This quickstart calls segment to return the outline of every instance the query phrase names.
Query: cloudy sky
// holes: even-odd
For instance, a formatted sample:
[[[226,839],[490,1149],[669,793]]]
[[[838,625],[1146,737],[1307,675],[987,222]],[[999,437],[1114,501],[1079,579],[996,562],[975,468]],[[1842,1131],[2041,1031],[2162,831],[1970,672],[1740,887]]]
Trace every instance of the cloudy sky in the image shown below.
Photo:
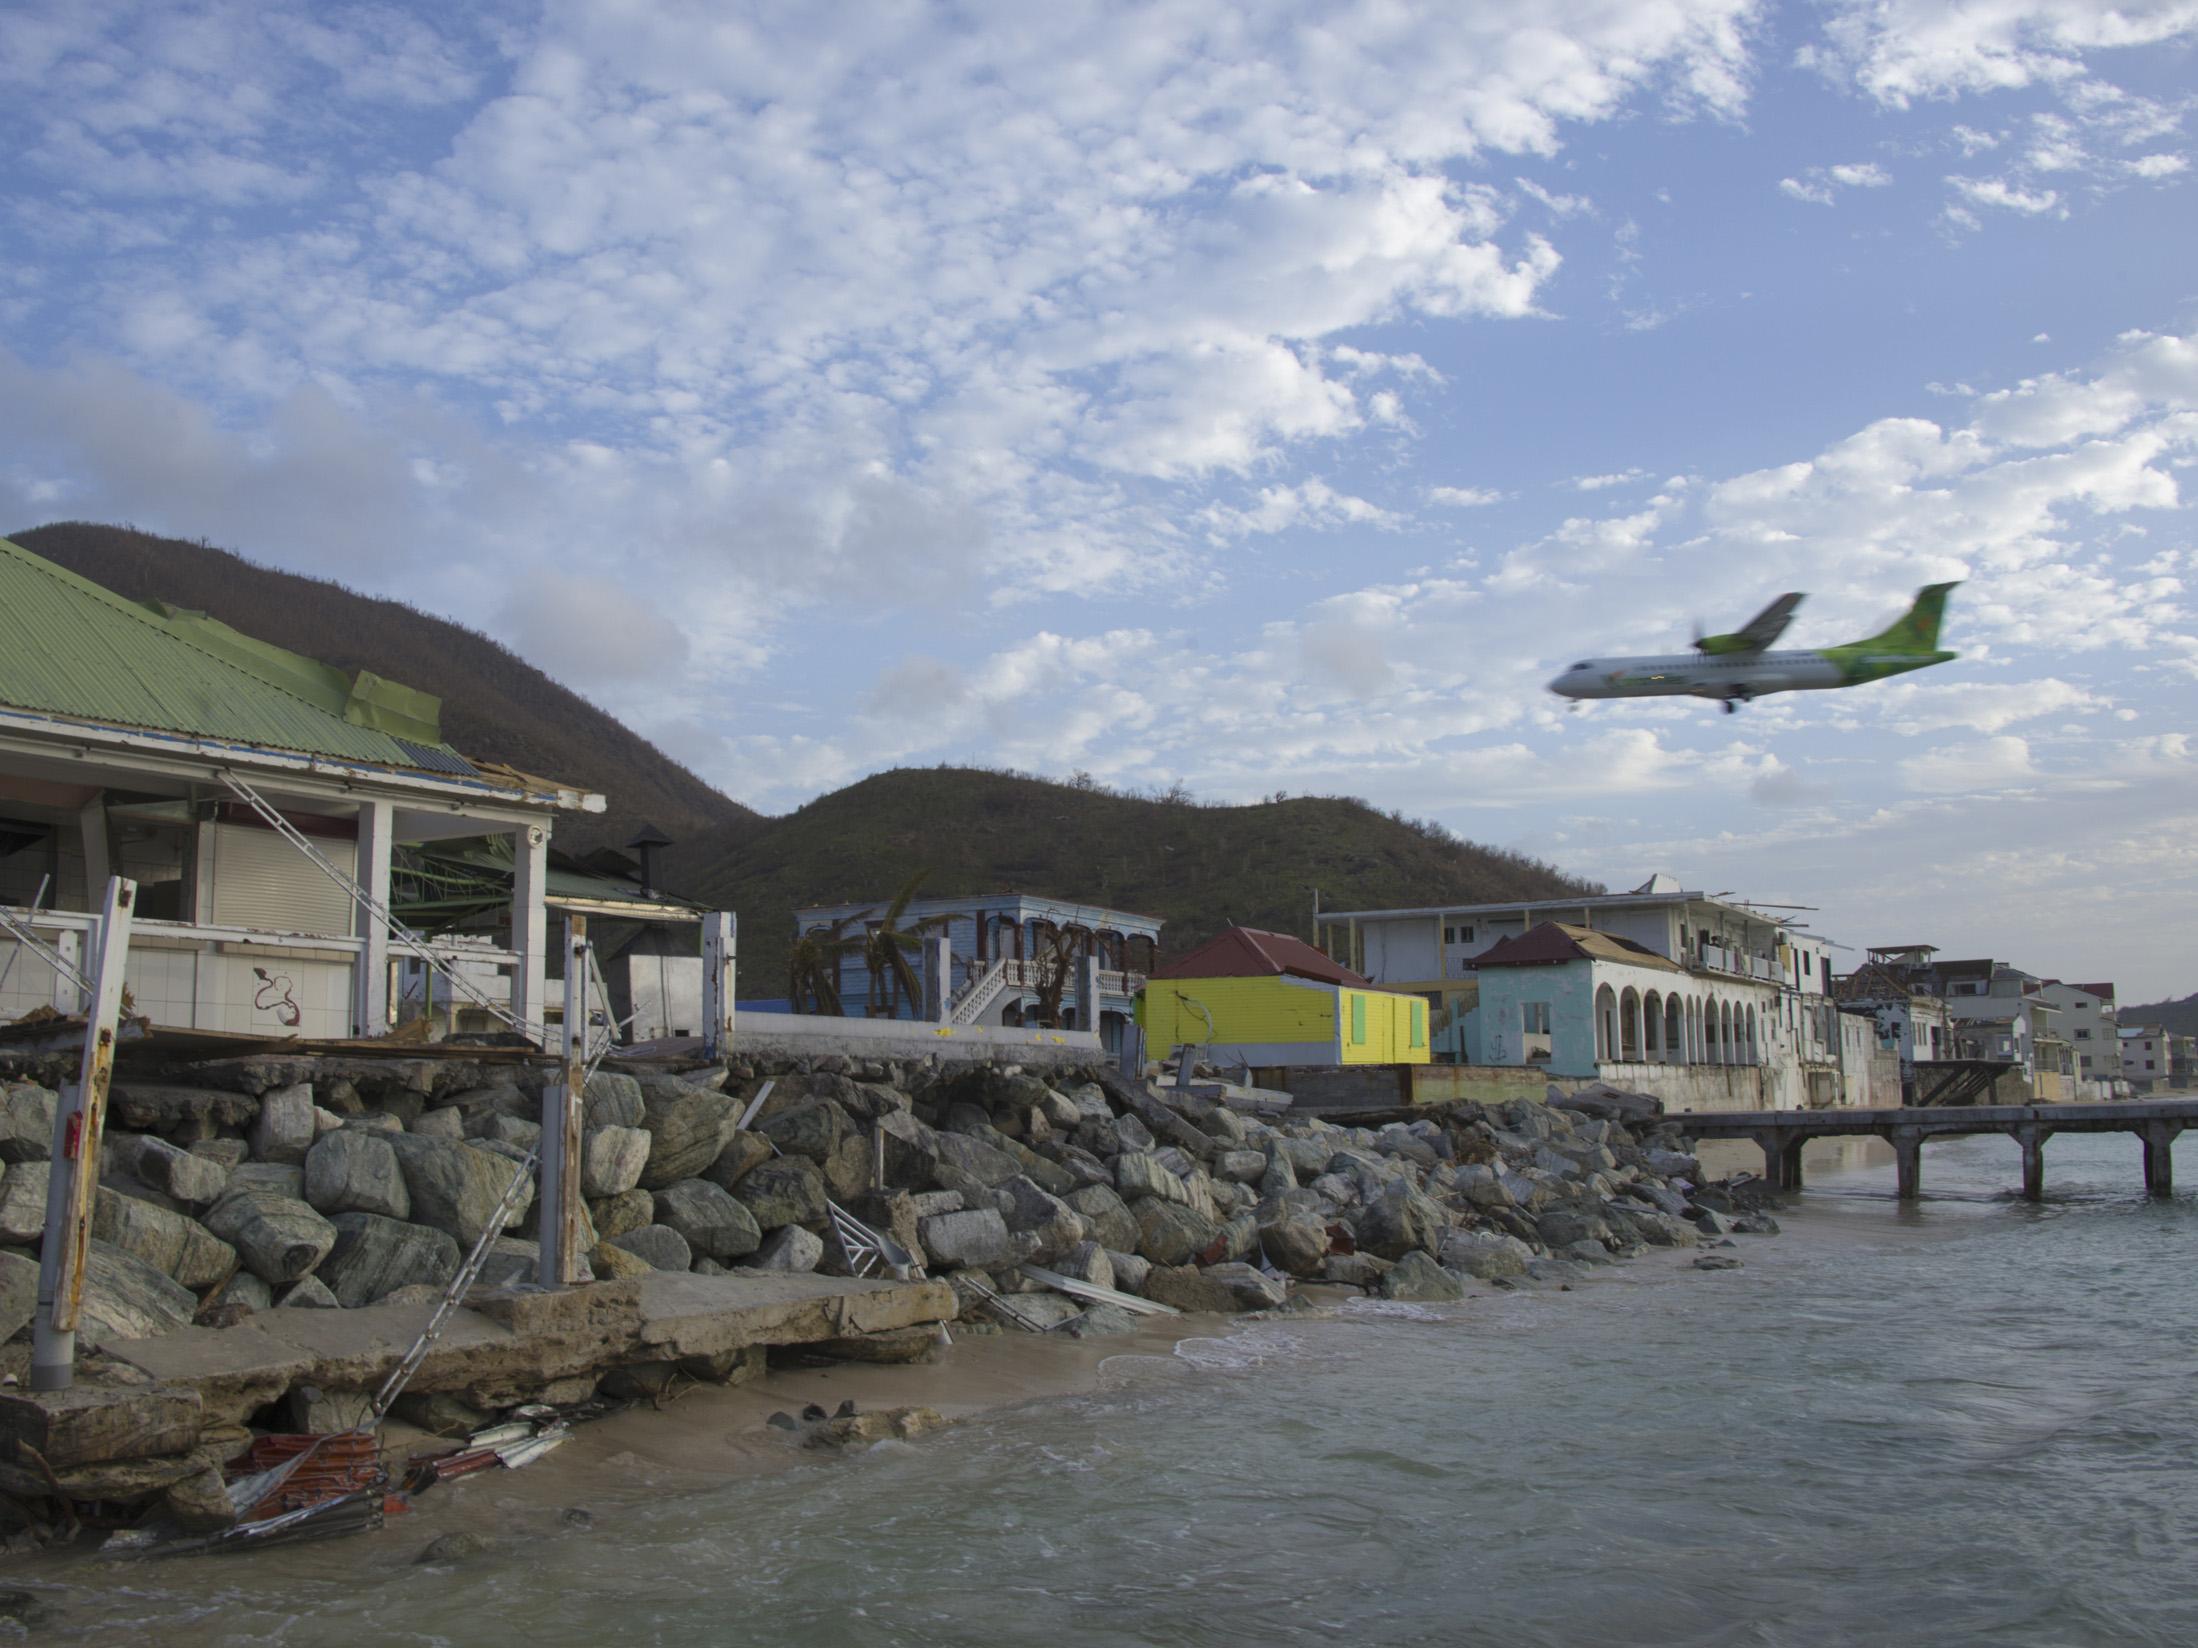
[[[0,13],[0,531],[65,516],[133,522],[418,602],[492,632],[750,804],[777,811],[885,765],[969,759],[1241,801],[1278,791],[1358,794],[1623,886],[1664,868],[1704,888],[1822,907],[1820,929],[1846,943],[1926,941],[2149,995],[2198,989],[2198,543],[2190,503],[2198,487],[2198,0],[1530,0],[1101,4],[279,6],[16,1]],[[1720,712],[1681,701],[1567,711],[1541,684],[1575,657],[1683,646],[1691,624],[1735,625],[1781,589],[1809,590],[1793,642],[1849,640],[1938,578],[1961,578],[1945,636],[1962,661],[1908,680]]]

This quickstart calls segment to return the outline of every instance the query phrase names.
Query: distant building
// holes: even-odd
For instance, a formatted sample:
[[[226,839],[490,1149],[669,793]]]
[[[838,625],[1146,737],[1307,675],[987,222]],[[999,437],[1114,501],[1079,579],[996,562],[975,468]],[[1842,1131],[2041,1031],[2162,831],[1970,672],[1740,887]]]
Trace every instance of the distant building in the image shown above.
[[[1896,1056],[1902,1102],[1915,1102],[1918,1092],[1918,1067],[1957,1058],[1953,1019],[1944,1001],[1911,981],[1935,950],[1926,944],[1871,947],[1862,966],[1834,980],[1833,994],[1846,1011],[1869,1014],[1874,1024],[1878,1045]]]
[[[2168,1031],[2157,1025],[2122,1027],[2119,1032],[2122,1073],[2134,1092],[2144,1093],[2170,1085],[2174,1076],[2173,1039]]]
[[[1326,952],[1386,988],[1419,994],[1429,1000],[1435,1057],[1456,1062],[1541,1065],[1555,1074],[1593,1075],[1656,1094],[1683,1108],[1782,1108],[1850,1102],[1864,1081],[1842,1065],[1843,1033],[1830,995],[1829,943],[1787,919],[1739,902],[1688,889],[1660,874],[1630,892],[1567,899],[1319,913],[1318,927]],[[1649,1023],[1649,995],[1654,994],[1658,1018]]]
[[[2122,1078],[2115,986],[2110,982],[2073,983],[2047,979],[2037,992],[2058,1012],[2060,1031],[2072,1049],[2077,1097],[2089,1100],[2112,1099],[2121,1089]]]
[[[1034,1022],[1050,989],[1057,994],[1063,1028],[1097,1029],[1108,1048],[1117,1050],[1137,993],[1157,959],[1161,919],[1121,910],[1021,893],[929,897],[910,901],[901,918],[901,928],[948,941],[945,1012],[952,1023],[1014,1026]],[[921,1018],[924,1004],[874,979],[860,950],[849,944],[837,958],[835,982],[844,1013],[862,1017],[876,1000],[888,1003],[889,1017]],[[877,926],[891,900],[881,899],[803,908],[795,916],[795,933],[856,939]],[[1064,939],[1073,954],[1096,956],[1100,966],[1100,1000],[1095,1004],[1080,999],[1080,968],[1072,964],[1061,981],[1050,978]]]
[[[1164,1059],[1183,1045],[1198,1047],[1202,1059],[1259,1070],[1428,1063],[1428,1006],[1423,997],[1382,990],[1294,936],[1235,926],[1162,968],[1147,981],[1139,1010],[1149,1056]]]

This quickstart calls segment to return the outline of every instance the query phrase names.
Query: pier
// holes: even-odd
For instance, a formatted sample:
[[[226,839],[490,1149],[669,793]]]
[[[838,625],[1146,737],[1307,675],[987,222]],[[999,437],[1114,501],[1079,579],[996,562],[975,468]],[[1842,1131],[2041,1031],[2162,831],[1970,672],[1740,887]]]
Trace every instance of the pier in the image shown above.
[[[2129,1132],[2141,1140],[2146,1191],[2158,1197],[2173,1194],[2171,1145],[2186,1128],[2198,1124],[2198,1098],[2033,1105],[1675,1113],[1667,1117],[1696,1140],[1749,1139],[1763,1150],[1766,1176],[1779,1191],[1802,1188],[1802,1147],[1816,1137],[1876,1136],[1887,1141],[1895,1150],[1899,1199],[1912,1201],[1920,1195],[1922,1145],[1929,1139],[1998,1134],[2017,1140],[2022,1150],[2022,1196],[2042,1200],[2045,1142],[2057,1133]]]

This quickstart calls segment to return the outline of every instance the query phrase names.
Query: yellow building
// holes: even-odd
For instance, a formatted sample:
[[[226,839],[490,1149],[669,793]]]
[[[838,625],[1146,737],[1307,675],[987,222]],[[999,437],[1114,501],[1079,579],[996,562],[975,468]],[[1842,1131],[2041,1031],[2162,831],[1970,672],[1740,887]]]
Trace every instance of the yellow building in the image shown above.
[[[1188,1043],[1213,1060],[1262,1067],[1412,1064],[1429,1062],[1428,1005],[1422,997],[1381,990],[1302,941],[1286,935],[1235,926],[1150,976],[1136,1007],[1149,1055],[1163,1059]]]

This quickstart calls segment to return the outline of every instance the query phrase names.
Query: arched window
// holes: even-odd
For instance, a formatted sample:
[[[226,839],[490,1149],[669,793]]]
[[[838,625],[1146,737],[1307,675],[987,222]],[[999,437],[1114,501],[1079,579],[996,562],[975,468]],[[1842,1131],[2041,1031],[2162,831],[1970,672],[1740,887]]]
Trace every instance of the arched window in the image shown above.
[[[1596,1056],[1598,1062],[1608,1062],[1614,1058],[1613,1049],[1617,1040],[1617,999],[1607,984],[1598,989],[1595,998],[1595,1022]]]
[[[1665,1058],[1663,998],[1657,991],[1650,990],[1643,997],[1644,1035],[1643,1048],[1645,1057],[1651,1062],[1660,1062]]]
[[[1638,1062],[1642,1057],[1641,1004],[1638,992],[1631,985],[1622,992],[1620,999],[1620,1059],[1625,1062]]]
[[[1665,1000],[1665,1021],[1664,1047],[1666,1062],[1686,1062],[1687,1056],[1683,1003],[1681,998],[1675,995]]]

